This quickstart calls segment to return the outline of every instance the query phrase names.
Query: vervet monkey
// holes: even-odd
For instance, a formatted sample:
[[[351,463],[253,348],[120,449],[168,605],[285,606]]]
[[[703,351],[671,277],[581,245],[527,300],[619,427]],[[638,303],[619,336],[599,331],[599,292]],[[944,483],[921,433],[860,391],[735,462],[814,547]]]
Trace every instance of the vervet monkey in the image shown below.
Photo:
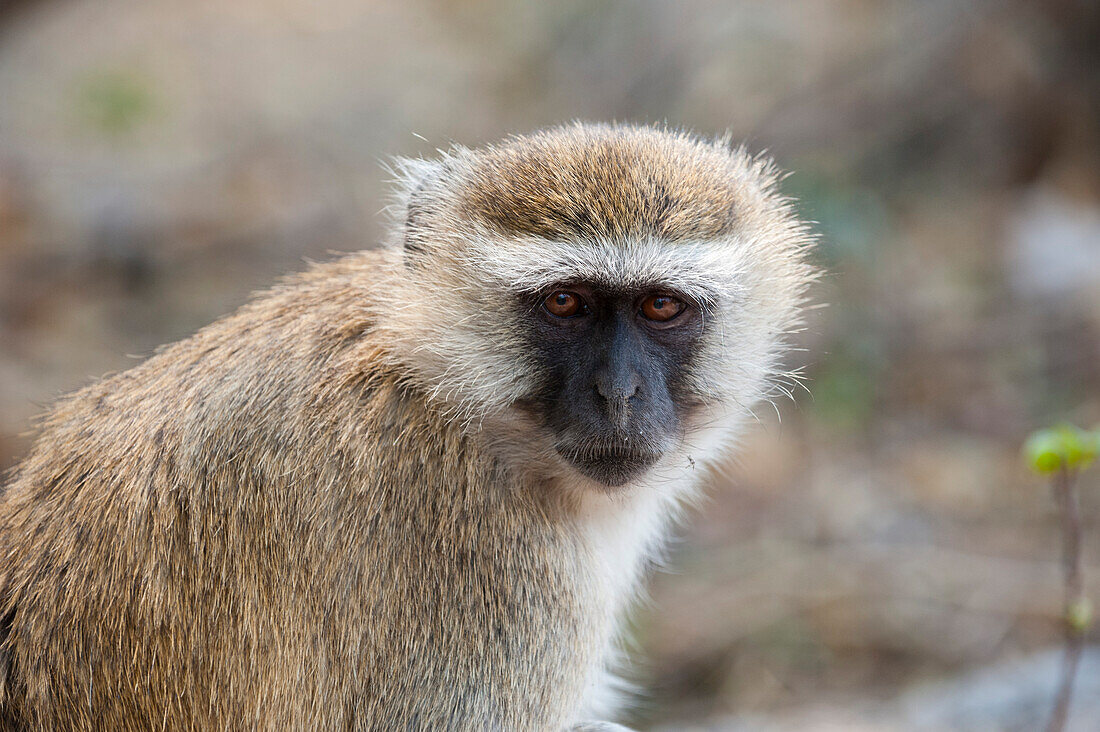
[[[480,730],[612,729],[598,722],[616,713],[613,677],[618,624],[679,508],[731,447],[752,409],[776,385],[785,334],[795,327],[811,270],[804,257],[812,238],[778,192],[772,165],[720,142],[649,127],[573,124],[507,140],[482,149],[453,148],[434,161],[404,161],[395,227],[384,247],[313,266],[193,336],[60,401],[43,420],[37,440],[0,497],[0,727],[37,730],[239,729]]]

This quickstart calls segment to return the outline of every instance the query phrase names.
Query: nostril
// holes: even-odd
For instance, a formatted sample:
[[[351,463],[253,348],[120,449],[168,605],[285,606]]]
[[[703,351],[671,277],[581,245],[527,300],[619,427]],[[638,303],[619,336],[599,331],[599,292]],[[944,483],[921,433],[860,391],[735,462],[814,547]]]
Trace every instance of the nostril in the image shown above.
[[[608,384],[599,380],[593,387],[596,394],[601,401],[616,402],[628,402],[640,395],[641,390],[641,386],[640,382],[634,382],[630,384]]]
[[[596,383],[593,388],[597,397],[601,400],[605,400],[608,398],[605,392],[604,386],[600,383]]]

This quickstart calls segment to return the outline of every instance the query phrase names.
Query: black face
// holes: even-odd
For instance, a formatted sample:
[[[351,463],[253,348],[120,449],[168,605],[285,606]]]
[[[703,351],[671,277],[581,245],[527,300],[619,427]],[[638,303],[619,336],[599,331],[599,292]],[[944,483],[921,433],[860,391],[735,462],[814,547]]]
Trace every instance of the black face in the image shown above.
[[[548,377],[532,404],[554,436],[556,451],[581,473],[608,486],[621,486],[650,467],[681,436],[681,422],[694,404],[684,388],[687,370],[703,328],[702,308],[681,295],[657,288],[615,291],[574,282],[541,294],[529,309],[531,345]]]

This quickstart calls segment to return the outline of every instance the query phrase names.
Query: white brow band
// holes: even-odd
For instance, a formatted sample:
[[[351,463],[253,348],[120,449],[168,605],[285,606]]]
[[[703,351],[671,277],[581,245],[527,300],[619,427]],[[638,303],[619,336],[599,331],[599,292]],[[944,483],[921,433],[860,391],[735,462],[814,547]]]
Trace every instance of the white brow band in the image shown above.
[[[517,239],[503,245],[497,240],[487,249],[475,246],[469,254],[470,263],[510,290],[521,292],[538,292],[564,283],[582,281],[614,288],[665,287],[705,304],[736,299],[742,290],[739,281],[744,270],[740,248],[733,242],[670,243],[652,239],[613,243],[595,242],[557,242],[540,239]]]

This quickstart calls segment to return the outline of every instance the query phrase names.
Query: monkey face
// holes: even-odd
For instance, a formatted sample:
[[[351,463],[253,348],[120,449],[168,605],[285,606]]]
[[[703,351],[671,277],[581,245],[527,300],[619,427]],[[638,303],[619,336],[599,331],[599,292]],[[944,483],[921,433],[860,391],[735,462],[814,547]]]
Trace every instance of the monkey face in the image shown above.
[[[551,433],[556,452],[582,474],[609,487],[621,486],[642,474],[682,437],[682,423],[694,403],[684,386],[696,345],[703,334],[703,306],[682,294],[655,287],[610,288],[593,283],[575,282],[557,286],[528,303],[526,316],[531,350],[544,376],[532,406]]]
[[[437,162],[405,161],[397,166],[402,182],[389,295],[378,302],[377,329],[385,335],[384,358],[449,417],[488,427],[487,437],[504,461],[545,477],[558,477],[561,467],[608,487],[636,482],[647,470],[671,472],[718,464],[757,402],[786,392],[785,336],[800,327],[804,291],[814,272],[803,257],[813,238],[777,189],[777,173],[769,163],[719,141],[704,141],[673,131],[625,126],[574,125],[514,138],[478,151],[456,147]]]

